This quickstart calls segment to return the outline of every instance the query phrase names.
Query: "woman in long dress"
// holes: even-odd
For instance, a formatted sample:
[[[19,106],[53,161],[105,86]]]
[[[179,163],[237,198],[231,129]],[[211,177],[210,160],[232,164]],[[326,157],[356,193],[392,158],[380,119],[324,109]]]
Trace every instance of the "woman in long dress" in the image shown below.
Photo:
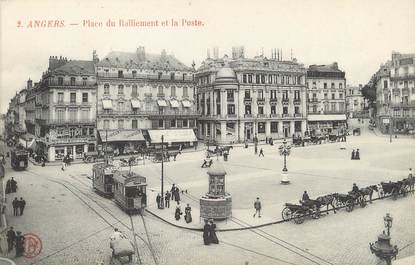
[[[209,234],[210,241],[211,243],[218,244],[219,242],[215,232],[216,226],[213,222],[213,220],[210,220],[210,236]]]
[[[185,208],[185,219],[186,223],[188,223],[192,222],[191,209],[190,205],[188,203],[187,206]]]
[[[207,219],[205,219],[205,224],[203,230],[203,237],[204,243],[205,245],[209,245],[210,243],[210,229],[211,231],[210,225]]]
[[[180,220],[180,218],[182,214],[181,209],[179,204],[176,208],[175,213],[175,218],[176,220]]]

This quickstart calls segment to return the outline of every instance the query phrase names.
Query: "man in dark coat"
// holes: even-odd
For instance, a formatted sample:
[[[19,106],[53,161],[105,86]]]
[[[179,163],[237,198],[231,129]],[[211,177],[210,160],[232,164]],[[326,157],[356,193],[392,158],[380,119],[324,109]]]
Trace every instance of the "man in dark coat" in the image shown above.
[[[169,208],[170,206],[170,204],[171,194],[168,190],[165,195],[165,207]]]
[[[15,198],[12,202],[13,210],[13,214],[14,216],[18,216],[18,211],[19,203],[17,197],[15,197]]]
[[[308,201],[310,200],[309,196],[307,192],[308,191],[304,191],[303,195],[302,196],[302,200],[303,202]]]
[[[7,179],[5,193],[7,194],[11,193],[11,183],[10,178],[8,181]]]
[[[353,149],[351,156],[351,160],[354,160],[355,158],[355,150]]]
[[[176,208],[175,213],[175,218],[176,220],[180,220],[182,214],[181,209],[179,204]]]
[[[179,206],[180,202],[180,193],[179,188],[176,187],[175,191],[175,195],[174,198],[175,196],[175,200]]]
[[[16,238],[16,234],[14,230],[13,231],[13,227],[10,227],[9,231],[7,233],[8,252],[12,251],[15,243]]]
[[[263,155],[262,156],[264,157],[263,149],[261,147],[260,149],[259,156]]]
[[[213,220],[208,221],[210,222],[210,229],[209,236],[210,242],[215,244],[219,244],[218,238],[217,238],[215,230],[216,228],[216,224],[213,223]]]
[[[23,235],[22,236],[20,231],[17,231],[16,242],[16,257],[21,257],[23,255],[24,249],[24,241],[25,239]]]
[[[356,160],[360,160],[360,154],[359,149],[357,149],[355,154],[355,158]]]
[[[21,197],[19,202],[18,205],[20,209],[20,215],[23,215],[24,209],[26,205],[26,201]]]
[[[204,243],[205,245],[209,245],[210,243],[209,237],[210,235],[210,225],[207,219],[205,219],[205,224],[203,230],[203,237]]]
[[[160,209],[160,203],[161,197],[159,193],[156,198],[157,208]]]
[[[11,192],[14,193],[16,192],[17,188],[17,182],[15,181],[13,177],[12,177],[10,181],[11,187]]]
[[[187,206],[185,208],[185,218],[184,216],[186,223],[188,223],[192,222],[191,209],[190,205],[188,203]]]
[[[359,193],[359,189],[357,185],[355,184],[357,183],[353,183],[352,192],[352,193],[357,194]]]

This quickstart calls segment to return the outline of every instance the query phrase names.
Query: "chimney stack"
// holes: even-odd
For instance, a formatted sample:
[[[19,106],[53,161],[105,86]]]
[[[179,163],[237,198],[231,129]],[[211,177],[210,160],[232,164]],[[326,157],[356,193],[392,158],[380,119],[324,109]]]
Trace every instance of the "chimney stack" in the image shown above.
[[[27,82],[27,88],[28,90],[32,88],[32,80],[29,78]]]
[[[218,59],[219,57],[219,48],[218,47],[214,47],[213,50],[213,55],[214,59]]]

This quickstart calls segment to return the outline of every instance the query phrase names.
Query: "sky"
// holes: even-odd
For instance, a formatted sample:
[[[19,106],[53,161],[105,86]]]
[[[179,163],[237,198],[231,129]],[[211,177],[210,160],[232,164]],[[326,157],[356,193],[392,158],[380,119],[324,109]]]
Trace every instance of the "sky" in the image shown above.
[[[340,68],[346,72],[347,83],[352,85],[366,84],[382,63],[390,59],[392,50],[404,53],[415,53],[415,0],[390,1],[386,0],[260,0],[253,1],[233,0],[222,1],[218,0],[201,1],[183,0],[167,1],[163,0],[119,1],[35,0],[31,1],[15,0],[1,0],[0,5],[0,113],[6,112],[11,97],[24,87],[29,77],[36,82],[40,80],[42,72],[47,70],[49,56],[64,56],[70,59],[91,60],[94,49],[102,59],[109,51],[135,52],[138,46],[145,46],[146,52],[159,53],[164,49],[189,66],[195,61],[197,68],[206,57],[207,50],[219,46],[219,55],[231,54],[231,46],[244,46],[246,57],[258,56],[263,49],[265,56],[270,57],[271,49],[276,48],[282,49],[284,59],[290,59],[292,51],[295,58],[306,66],[313,64],[328,64],[337,61]],[[119,27],[118,20],[134,19],[140,21],[158,21],[158,26],[136,27]],[[35,20],[52,21],[48,27],[33,27]],[[190,21],[201,21],[195,26],[181,25],[183,19]],[[108,19],[117,23],[115,27],[106,27]],[[84,22],[97,22],[95,27],[84,26]],[[177,21],[179,26],[172,26],[172,20]],[[58,20],[56,28],[53,20]]]

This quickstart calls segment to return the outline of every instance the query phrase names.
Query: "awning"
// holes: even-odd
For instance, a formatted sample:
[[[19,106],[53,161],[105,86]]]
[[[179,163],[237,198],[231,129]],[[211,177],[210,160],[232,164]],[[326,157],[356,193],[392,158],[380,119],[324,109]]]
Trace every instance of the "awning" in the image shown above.
[[[151,139],[151,143],[161,143],[161,137],[164,136],[164,142],[166,143],[181,142],[193,142],[197,141],[196,137],[194,133],[193,129],[170,129],[166,130],[148,130],[149,135]]]
[[[141,105],[139,100],[131,100],[131,105],[133,109],[141,108],[140,107]]]
[[[112,101],[110,100],[102,100],[103,105],[103,109],[112,109]]]
[[[167,107],[167,102],[164,100],[157,100],[157,103],[159,107]]]
[[[179,108],[179,102],[176,100],[170,100],[171,107],[174,108]]]
[[[184,100],[183,102],[182,100],[183,107],[188,108],[192,107],[191,106],[191,102],[188,100]]]
[[[335,115],[308,115],[307,119],[309,120],[307,121],[339,121],[346,120],[346,115],[344,114],[337,114]]]
[[[116,142],[135,141],[145,141],[141,130],[121,130],[123,131],[117,130],[113,131],[100,130],[99,133],[102,142],[107,142],[105,141],[112,142]]]

